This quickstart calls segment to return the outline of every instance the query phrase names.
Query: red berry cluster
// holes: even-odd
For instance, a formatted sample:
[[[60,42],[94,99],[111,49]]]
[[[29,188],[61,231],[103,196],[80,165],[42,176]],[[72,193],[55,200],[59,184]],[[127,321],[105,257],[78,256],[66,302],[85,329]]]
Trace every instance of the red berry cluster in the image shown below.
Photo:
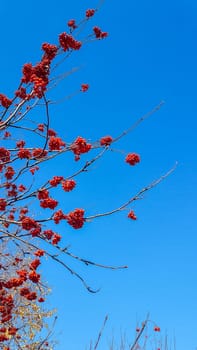
[[[67,23],[68,27],[72,28],[73,30],[77,28],[76,21],[73,19],[69,20]]]
[[[110,136],[104,136],[106,137],[102,137],[100,140],[100,145],[103,146],[108,146],[113,142],[113,138]]]
[[[85,221],[84,214],[85,211],[82,209],[75,209],[74,211],[69,213],[68,215],[67,213],[66,219],[69,225],[71,225],[73,228],[78,229],[82,227]]]
[[[65,142],[62,141],[61,138],[53,136],[51,136],[49,140],[49,147],[50,151],[55,151],[59,150],[57,151],[61,150],[61,148],[66,146]]]
[[[3,107],[7,108],[12,104],[12,100],[11,100],[4,95],[2,94],[0,94],[0,103]]]
[[[95,13],[95,9],[87,9],[86,12],[86,18],[88,18],[92,17]]]
[[[58,47],[55,45],[45,43],[42,45],[42,49],[44,52],[44,54],[40,62],[34,66],[33,67],[31,63],[26,63],[23,67],[23,76],[21,81],[26,84],[31,83],[33,84],[33,93],[29,95],[26,94],[26,91],[24,87],[20,87],[20,89],[16,91],[15,95],[23,99],[29,99],[36,96],[37,97],[42,99],[43,95],[47,88],[47,86],[49,82],[50,66],[52,61],[55,57],[57,55]]]
[[[59,41],[60,45],[65,53],[66,51],[71,50],[79,50],[81,48],[82,44],[81,42],[74,39],[72,35],[65,33],[67,32],[64,32],[59,35]]]
[[[93,29],[95,36],[97,39],[103,39],[108,36],[108,33],[107,32],[103,32],[99,27],[95,26]]]
[[[77,162],[80,158],[80,156],[81,154],[89,152],[92,147],[93,146],[89,143],[87,143],[87,142],[84,138],[80,137],[78,137],[73,143],[70,148],[71,148],[71,149],[75,155],[75,159]]]
[[[128,214],[128,218],[133,219],[131,220],[136,220],[137,218],[133,210],[131,210]]]
[[[89,84],[81,84],[81,90],[82,92],[86,92],[89,88]]]
[[[127,155],[125,159],[126,162],[132,166],[133,166],[140,162],[140,156],[138,154],[134,153],[131,153]]]

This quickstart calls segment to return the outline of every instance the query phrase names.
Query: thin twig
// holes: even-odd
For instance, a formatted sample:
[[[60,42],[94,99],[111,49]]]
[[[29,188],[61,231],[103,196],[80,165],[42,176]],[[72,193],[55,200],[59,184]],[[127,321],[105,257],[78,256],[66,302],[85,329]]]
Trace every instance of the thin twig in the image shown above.
[[[108,216],[113,214],[124,209],[130,204],[135,201],[139,199],[141,199],[141,195],[143,194],[157,185],[167,177],[175,170],[178,163],[176,162],[174,166],[165,174],[142,189],[135,195],[122,205],[119,207],[107,212],[93,215],[85,218],[86,221],[89,221],[94,219],[100,217]]]
[[[134,339],[134,343],[130,346],[129,350],[135,350],[135,348],[139,339],[140,339],[144,331],[148,321],[149,321],[149,313],[148,313],[145,321],[143,322],[142,327],[135,340]]]
[[[121,133],[120,135],[113,139],[113,142],[116,142],[123,137],[134,130],[134,129],[146,119],[152,115],[156,112],[161,109],[161,108],[164,104],[166,102],[162,101],[157,105],[150,111],[141,117],[135,122],[126,130]]]
[[[48,333],[44,340],[42,341],[38,347],[38,350],[43,348],[40,347],[45,344],[45,343],[49,338],[52,334],[53,330],[55,326],[55,324],[57,320],[57,316],[55,316],[53,323],[52,328]]]
[[[108,319],[108,315],[106,315],[101,329],[98,335],[98,336],[95,346],[94,345],[94,350],[96,350],[99,344],[101,337],[107,321]]]

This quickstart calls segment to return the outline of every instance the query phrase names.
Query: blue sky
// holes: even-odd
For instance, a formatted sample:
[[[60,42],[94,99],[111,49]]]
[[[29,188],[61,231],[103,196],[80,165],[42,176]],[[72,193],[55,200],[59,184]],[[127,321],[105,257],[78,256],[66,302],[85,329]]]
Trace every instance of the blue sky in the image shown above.
[[[58,341],[57,349],[85,349],[91,339],[96,338],[105,315],[110,314],[100,349],[107,349],[107,342],[113,334],[119,339],[120,330],[125,331],[131,341],[137,320],[143,320],[149,311],[153,320],[161,327],[163,336],[166,332],[171,338],[175,334],[178,350],[195,349],[197,345],[197,314],[196,215],[196,125],[196,85],[197,77],[196,60],[197,56],[196,41],[197,28],[196,19],[197,2],[193,0],[165,1],[106,1],[89,26],[97,24],[110,33],[105,41],[90,43],[67,61],[62,69],[68,71],[73,67],[80,67],[79,71],[69,77],[57,87],[54,96],[61,98],[77,90],[82,82],[90,83],[89,93],[79,95],[60,104],[54,105],[51,110],[52,124],[65,139],[71,140],[79,135],[94,141],[109,133],[114,137],[131,125],[135,120],[158,104],[162,100],[166,100],[162,109],[119,142],[115,147],[118,151],[109,154],[92,167],[91,171],[78,179],[78,187],[69,198],[71,207],[84,206],[89,215],[116,207],[141,188],[164,173],[178,161],[178,166],[175,172],[161,184],[145,195],[143,200],[132,206],[138,218],[134,223],[126,218],[126,212],[91,222],[79,231],[61,227],[66,244],[71,244],[72,251],[78,255],[102,263],[120,265],[128,264],[129,269],[124,271],[111,271],[82,266],[71,261],[71,265],[84,276],[91,286],[102,290],[94,295],[88,293],[79,282],[60,267],[50,262],[45,263],[44,273],[53,290],[49,304],[58,309],[59,316],[54,336]],[[23,63],[39,61],[42,41],[56,43],[57,35],[66,30],[67,20],[73,18],[80,19],[87,8],[94,8],[98,2],[89,0],[71,2],[60,0],[50,3],[46,0],[12,1],[1,3],[1,56],[0,60],[1,92],[10,96],[17,86]],[[132,151],[140,153],[141,163],[133,168],[124,163],[124,153]],[[56,167],[68,174],[73,164],[69,157],[64,163],[58,161]]]

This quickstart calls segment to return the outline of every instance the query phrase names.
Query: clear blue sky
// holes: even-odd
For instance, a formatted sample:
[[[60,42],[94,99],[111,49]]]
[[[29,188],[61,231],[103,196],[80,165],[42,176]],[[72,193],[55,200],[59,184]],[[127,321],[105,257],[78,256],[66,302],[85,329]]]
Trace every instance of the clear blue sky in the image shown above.
[[[65,238],[65,244],[71,244],[73,252],[83,257],[107,264],[128,264],[129,270],[115,272],[77,265],[71,261],[71,265],[81,273],[92,287],[101,288],[100,292],[94,295],[88,293],[79,282],[60,267],[48,262],[44,271],[47,279],[53,290],[53,294],[50,298],[50,305],[58,308],[59,317],[54,335],[58,341],[57,350],[84,350],[91,339],[95,339],[106,312],[110,317],[100,349],[107,350],[107,343],[113,332],[118,339],[121,328],[131,340],[137,319],[142,321],[148,311],[161,328],[163,334],[168,333],[169,337],[176,336],[177,350],[194,350],[197,345],[197,279],[196,180],[197,167],[196,162],[196,91],[197,71],[196,66],[197,4],[196,0],[136,1],[105,1],[100,11],[92,21],[92,25],[97,24],[110,33],[108,39],[90,44],[67,61],[64,67],[65,71],[77,66],[81,69],[58,86],[56,93],[60,98],[76,90],[81,83],[86,82],[90,84],[89,92],[52,107],[52,123],[66,139],[70,140],[79,135],[95,140],[106,134],[116,136],[162,100],[166,102],[159,112],[146,121],[117,145],[117,149],[140,153],[142,161],[134,169],[125,164],[121,153],[110,154],[92,168],[91,172],[78,178],[78,187],[70,198],[71,207],[85,206],[89,215],[105,210],[112,209],[126,200],[139,189],[164,173],[178,160],[179,164],[176,172],[132,207],[139,219],[134,223],[126,219],[126,212],[92,222],[77,232],[69,228],[61,228]],[[0,60],[1,92],[10,96],[17,86],[23,63],[39,61],[41,42],[56,42],[57,35],[66,30],[67,20],[73,18],[80,19],[86,9],[96,7],[97,1],[68,1],[58,0],[51,2],[44,0],[10,1],[1,3],[0,25],[1,31],[1,55]],[[70,170],[71,162],[70,157],[67,162],[57,164],[62,171]]]

